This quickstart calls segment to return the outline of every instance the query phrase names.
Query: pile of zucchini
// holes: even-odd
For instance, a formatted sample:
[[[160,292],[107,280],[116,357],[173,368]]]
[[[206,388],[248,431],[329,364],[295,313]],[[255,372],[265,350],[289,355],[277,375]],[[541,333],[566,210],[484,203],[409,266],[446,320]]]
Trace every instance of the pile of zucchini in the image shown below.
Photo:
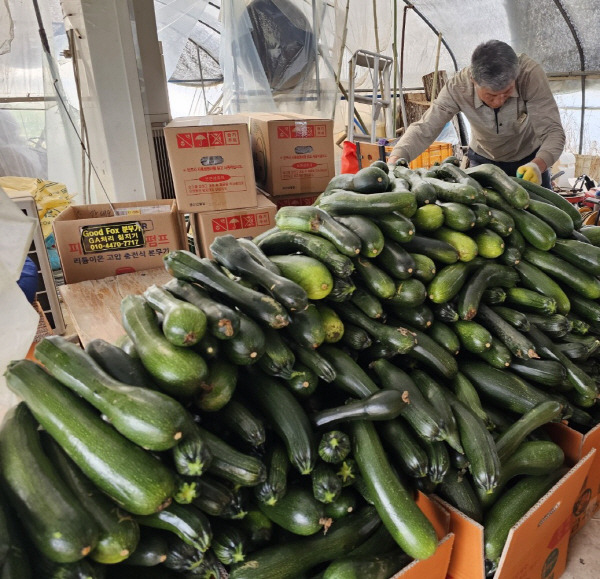
[[[548,422],[564,420],[583,432],[597,424],[600,329],[600,228],[583,227],[579,213],[559,195],[509,176],[490,164],[462,172],[451,158],[429,170],[411,170],[401,161],[392,169],[380,161],[354,175],[337,175],[313,206],[280,208],[273,228],[252,241],[224,234],[212,243],[213,260],[176,250],[164,258],[172,280],[121,301],[124,338],[116,345],[95,339],[84,350],[57,335],[44,339],[35,349],[36,361],[12,361],[5,375],[9,386],[23,401],[8,412],[0,430],[0,552],[1,578],[185,577],[256,579],[365,577],[387,579],[413,559],[429,558],[438,546],[435,530],[414,502],[415,490],[438,495],[485,526],[485,554],[493,575],[510,527],[565,474],[564,454],[543,429]]]

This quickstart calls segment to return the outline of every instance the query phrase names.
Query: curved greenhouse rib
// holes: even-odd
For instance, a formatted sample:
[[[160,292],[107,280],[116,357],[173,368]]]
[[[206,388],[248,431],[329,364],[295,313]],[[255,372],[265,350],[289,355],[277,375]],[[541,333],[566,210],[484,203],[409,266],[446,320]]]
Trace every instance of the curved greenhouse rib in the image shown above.
[[[561,0],[553,0],[556,6],[568,27],[572,35],[579,53],[581,72],[585,72],[585,54],[575,27],[570,18],[570,17],[565,8],[562,4]],[[581,101],[581,117],[580,126],[579,149],[579,154],[582,154],[584,130],[585,110],[585,98],[586,78],[585,74],[581,76],[581,92],[582,96]]]

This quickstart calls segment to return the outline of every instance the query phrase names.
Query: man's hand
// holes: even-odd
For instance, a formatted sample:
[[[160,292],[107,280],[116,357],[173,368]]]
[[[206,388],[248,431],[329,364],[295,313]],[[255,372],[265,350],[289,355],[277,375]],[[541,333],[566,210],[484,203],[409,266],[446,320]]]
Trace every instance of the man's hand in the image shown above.
[[[526,164],[521,166],[517,170],[517,177],[518,177],[536,184],[541,185],[542,178],[540,169],[537,164],[533,162],[530,162]]]

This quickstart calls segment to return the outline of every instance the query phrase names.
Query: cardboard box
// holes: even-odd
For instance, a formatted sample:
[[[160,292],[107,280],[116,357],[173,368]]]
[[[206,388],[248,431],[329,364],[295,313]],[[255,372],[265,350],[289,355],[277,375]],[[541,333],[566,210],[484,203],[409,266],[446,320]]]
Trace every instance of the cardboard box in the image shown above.
[[[185,117],[174,119],[164,129],[165,138],[178,206],[180,211],[187,213],[202,212],[250,207],[256,207],[256,189],[248,129],[246,118],[238,115],[210,115],[201,117]]]
[[[271,196],[265,193],[271,202],[275,204],[278,209],[285,206],[311,206],[320,194],[315,193],[307,194],[303,193],[299,194],[282,196]]]
[[[445,579],[446,577],[455,537],[449,530],[450,524],[450,515],[448,511],[419,491],[416,501],[418,506],[422,510],[434,527],[439,540],[438,546],[433,556],[425,560],[415,560],[394,575],[391,579]]]
[[[334,159],[333,124],[332,120],[290,114],[250,113],[249,122],[255,173],[258,186],[269,194],[275,196],[296,194],[321,193],[335,174]]]
[[[411,169],[432,167],[435,163],[439,163],[449,156],[453,155],[453,144],[435,141],[427,150],[408,164]],[[368,167],[376,160],[386,161],[394,146],[389,146],[367,143],[357,142],[357,154],[360,168]]]
[[[562,423],[550,423],[546,427],[551,437],[563,450],[568,460],[573,464],[586,455],[593,449],[597,450],[584,485],[579,496],[573,513],[576,517],[572,529],[572,535],[579,530],[590,520],[600,507],[600,425],[595,427],[584,435]]]
[[[180,218],[175,200],[157,200],[113,204],[116,215],[109,204],[100,204],[72,206],[63,211],[54,221],[53,228],[66,284],[96,279],[163,266],[163,257],[172,250],[185,248]]]
[[[568,548],[572,526],[575,521],[573,510],[577,502],[595,456],[595,449],[576,463],[562,479],[523,517],[510,530],[494,579],[547,579],[560,577],[566,566]],[[484,538],[484,527],[468,517],[441,499],[434,497],[443,507],[449,511],[451,519],[450,530],[456,537],[447,575],[448,579],[485,579]]]
[[[265,195],[257,194],[257,207],[215,212],[194,214],[192,222],[194,235],[196,254],[205,257],[213,258],[209,248],[212,242],[218,235],[231,234],[237,238],[242,237],[252,238],[275,226],[275,216],[277,208]]]

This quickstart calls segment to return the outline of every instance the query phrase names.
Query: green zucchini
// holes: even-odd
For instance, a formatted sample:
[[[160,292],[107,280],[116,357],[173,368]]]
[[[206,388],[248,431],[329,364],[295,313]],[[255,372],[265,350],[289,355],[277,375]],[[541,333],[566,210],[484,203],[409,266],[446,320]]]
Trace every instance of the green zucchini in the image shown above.
[[[377,166],[379,163],[376,161],[368,167],[361,168],[352,178],[347,190],[362,193],[380,193],[386,191],[389,185],[389,179],[388,174],[389,168],[382,162],[380,163],[385,169]]]
[[[342,482],[342,486],[345,487],[353,485],[356,482],[360,475],[355,459],[347,459],[342,461],[341,465],[338,465],[339,469],[336,474]]]
[[[509,372],[494,368],[484,362],[471,361],[461,365],[461,370],[484,398],[494,404],[501,409],[508,410],[523,415],[537,405],[550,399],[546,393],[528,383],[524,380]]]
[[[286,326],[289,322],[289,316],[283,305],[273,298],[255,290],[248,288],[233,280],[223,273],[215,263],[207,258],[200,258],[187,250],[176,250],[166,255],[164,259],[166,270],[176,278],[199,283],[228,302],[240,307],[242,311],[276,329]]]
[[[436,204],[426,204],[420,206],[412,217],[411,219],[415,227],[417,232],[422,233],[432,232],[443,226],[445,219],[443,208]]]
[[[248,540],[246,534],[240,527],[219,522],[216,526],[214,533],[211,547],[217,558],[222,564],[227,565],[243,562],[247,558]]]
[[[369,334],[363,329],[352,324],[346,323],[344,326],[344,334],[341,340],[341,344],[353,350],[362,350],[367,348],[372,345],[373,341]]]
[[[570,309],[570,299],[557,283],[549,276],[537,267],[526,261],[522,261],[514,267],[519,274],[523,286],[528,289],[536,291],[548,297],[553,298],[556,302],[556,311],[560,314],[565,315],[569,313]]]
[[[307,397],[313,394],[318,386],[319,382],[318,376],[309,368],[298,361],[294,367],[291,377],[285,381],[286,385],[296,394],[301,397]]]
[[[175,296],[185,300],[194,305],[204,312],[207,320],[207,330],[215,337],[221,339],[230,339],[239,329],[239,321],[237,312],[231,308],[214,300],[205,292],[198,287],[183,280],[174,278],[162,287]]]
[[[472,261],[478,254],[478,246],[472,237],[461,232],[444,227],[440,227],[435,231],[431,233],[432,237],[447,243],[456,249],[458,253],[460,261],[465,262]]]
[[[343,405],[331,408],[321,410],[313,416],[313,422],[318,427],[322,427],[344,421],[350,421],[367,419],[372,420],[390,420],[396,417],[403,412],[408,404],[405,400],[404,394],[396,390],[382,390],[360,400],[350,401]]]
[[[392,297],[396,292],[396,284],[393,278],[375,264],[372,260],[358,257],[353,260],[356,272],[359,277],[368,289],[371,292],[377,297],[381,299],[387,299]]]
[[[486,227],[489,223],[491,219],[491,212],[490,208],[487,204],[483,203],[474,203],[469,205],[469,209],[474,212],[475,220],[475,228],[481,228]]]
[[[517,357],[523,359],[537,358],[539,357],[531,340],[519,331],[498,314],[496,310],[482,304],[479,308],[476,320],[484,326],[509,349],[512,354]]]
[[[36,364],[26,359],[9,364],[6,374],[8,387],[24,400],[37,420],[62,447],[83,472],[104,492],[128,511],[134,514],[147,514],[155,512],[169,503],[175,488],[175,481],[171,471],[158,460],[125,438],[109,425],[85,402],[64,387]]]
[[[284,206],[277,212],[275,221],[278,228],[284,230],[288,229],[317,234],[334,244],[337,250],[344,255],[349,256],[357,255],[361,248],[361,242],[358,236],[345,226],[333,219],[333,213],[328,208],[331,204],[331,198],[339,195],[335,191],[319,201],[319,207],[313,206]],[[344,192],[345,195],[353,195],[366,196],[357,193]]]
[[[311,425],[305,411],[288,389],[284,386],[278,380],[259,372],[253,372],[245,376],[243,380],[246,392],[271,424],[286,446],[290,462],[302,474],[309,474],[314,467],[316,456]]]
[[[447,435],[445,425],[436,409],[425,398],[410,376],[387,360],[380,359],[371,363],[370,367],[378,377],[384,388],[400,392],[408,401],[401,415],[421,437],[430,440],[443,440]]]
[[[485,556],[487,560],[497,564],[500,558],[510,530],[530,509],[540,499],[553,487],[564,474],[563,469],[557,469],[549,474],[536,476],[527,476],[519,481],[499,498],[486,515],[484,521]]]
[[[335,521],[349,515],[355,510],[357,503],[357,494],[350,488],[347,487],[342,489],[338,497],[330,503],[324,504],[324,510],[325,516],[330,518]]]
[[[549,336],[555,338],[561,338],[571,331],[572,325],[569,319],[565,316],[558,314],[547,315],[531,314],[531,312],[528,316],[530,322],[534,324],[545,333]]]
[[[483,293],[488,288],[495,286],[509,287],[515,285],[518,280],[518,274],[510,267],[494,263],[489,263],[478,269],[464,285],[459,294],[457,308],[461,320],[471,320],[476,316]]]
[[[195,352],[199,354],[204,360],[213,360],[222,354],[221,344],[218,339],[209,333],[205,333],[202,339],[193,348]]]
[[[256,321],[246,314],[239,312],[240,330],[231,339],[224,341],[221,345],[226,358],[232,363],[239,366],[248,366],[254,364],[261,358],[265,351],[266,347],[266,338],[265,333],[262,328]]]
[[[443,481],[450,467],[450,457],[447,445],[442,441],[429,441],[423,438],[421,442],[425,450],[428,458],[428,470],[427,475],[430,481],[435,485],[436,485]]]
[[[375,319],[382,318],[384,314],[383,304],[379,298],[369,291],[360,286],[358,286],[351,296],[350,301],[353,304],[369,317]]]
[[[491,491],[497,484],[500,474],[500,461],[494,441],[484,422],[472,410],[457,399],[449,390],[446,394],[449,403],[454,413],[460,435],[460,440],[466,456],[469,462],[469,470],[476,486],[487,492]]]
[[[583,271],[578,267],[546,251],[540,251],[534,248],[527,248],[523,255],[525,260],[537,267],[550,276],[576,291],[584,297],[594,300],[600,298],[600,281],[595,277]]]
[[[296,579],[319,564],[346,556],[349,552],[368,538],[380,524],[380,520],[373,507],[366,507],[351,517],[346,517],[333,524],[327,534],[322,534],[270,546],[251,554],[244,563],[237,565],[231,569],[230,579]]]
[[[339,252],[335,245],[326,239],[314,234],[291,230],[277,230],[258,241],[254,240],[262,251],[267,255],[279,255],[298,252],[321,261],[336,277],[349,277],[353,271],[353,265],[349,257]]]
[[[459,320],[459,316],[454,302],[446,302],[444,303],[438,304],[433,307],[434,314],[435,318],[441,321],[448,323],[453,323]]]
[[[206,471],[212,460],[212,453],[209,447],[207,440],[197,428],[194,422],[190,420],[187,426],[184,439],[176,446],[172,450],[172,456],[174,465],[177,471],[180,475],[193,476],[200,476]]]
[[[512,362],[512,352],[499,340],[493,340],[490,348],[482,352],[478,352],[477,356],[495,368],[504,369],[510,366]]]
[[[456,422],[453,412],[444,394],[445,388],[443,387],[424,371],[416,369],[409,374],[421,392],[426,400],[434,407],[445,426],[446,437],[445,438],[446,443],[458,452],[463,453]]]
[[[330,564],[323,574],[322,579],[357,579],[363,577],[367,577],[370,579],[387,579],[405,567],[411,562],[411,558],[399,549],[393,551],[370,557],[349,557],[345,559],[336,561]]]
[[[316,306],[321,318],[325,331],[325,342],[330,343],[336,343],[340,341],[343,336],[344,330],[344,324],[334,309],[327,305],[322,303],[317,303]]]
[[[444,348],[451,354],[455,356],[460,352],[460,341],[458,337],[448,324],[438,320],[435,320],[429,328],[428,335],[436,342]]]
[[[563,414],[563,405],[555,400],[548,400],[537,405],[520,417],[517,421],[501,434],[501,435],[496,441],[496,448],[501,462],[507,460],[516,450],[527,436],[536,429],[552,421],[559,421]]]
[[[364,398],[379,391],[380,388],[358,363],[351,357],[341,349],[333,345],[325,344],[318,349],[324,359],[330,364],[336,375],[331,383],[355,398]]]
[[[486,163],[468,169],[464,172],[468,175],[472,177],[485,187],[489,187],[499,192],[504,200],[511,206],[516,208],[523,209],[527,207],[529,203],[529,195],[525,189],[515,182],[499,167],[490,163]]]
[[[440,262],[446,264],[451,264],[459,261],[459,253],[456,248],[445,241],[417,235],[414,235],[411,240],[403,244],[404,249],[411,253],[418,253],[426,255],[436,262]]]
[[[511,364],[511,370],[526,380],[550,387],[560,387],[565,381],[567,377],[567,373],[565,368],[561,363],[554,360],[530,359],[525,359],[521,360],[514,360]]]
[[[216,476],[226,479],[239,486],[253,486],[265,480],[266,476],[266,469],[263,463],[258,459],[254,457],[240,452],[212,433],[196,425],[200,437],[206,441],[212,457],[208,467],[208,472]]]
[[[409,255],[413,258],[415,265],[412,276],[425,284],[431,282],[434,278],[437,272],[435,262],[430,258],[421,254],[414,253]]]
[[[434,320],[434,315],[432,310],[425,303],[411,308],[400,307],[396,304],[390,303],[388,309],[394,314],[394,319],[403,324],[407,324],[420,330],[427,330],[432,324]],[[388,324],[390,320],[388,317]]]
[[[361,242],[361,248],[360,253],[365,257],[372,258],[378,255],[381,251],[384,245],[384,236],[381,230],[371,219],[363,215],[342,215],[334,217],[336,220],[356,234],[359,238]]]
[[[593,325],[595,323],[600,322],[600,305],[594,300],[587,299],[582,296],[571,293],[570,296],[570,301],[574,313],[582,317],[587,322]]]
[[[310,369],[321,379],[328,383],[333,381],[336,376],[336,372],[333,366],[322,356],[320,352],[315,349],[304,347],[298,344],[291,343],[290,346],[293,350],[297,358],[302,364]]]
[[[7,411],[0,430],[0,477],[10,503],[15,509],[30,539],[37,549],[47,557],[59,563],[66,563],[78,561],[91,552],[98,542],[99,530],[97,523],[91,520],[84,506],[63,480],[51,461],[45,454],[40,442],[35,417],[23,401]],[[9,366],[8,379],[10,385],[11,371]]]
[[[240,520],[239,525],[245,532],[249,541],[249,547],[254,550],[258,547],[270,542],[274,526],[270,519],[263,514],[257,507],[256,509],[249,510],[246,516]]]
[[[321,438],[318,445],[318,454],[322,461],[329,463],[340,463],[347,457],[351,449],[349,436],[340,430],[333,430],[324,433]]]
[[[174,534],[186,543],[203,552],[209,548],[212,537],[212,531],[209,520],[199,509],[192,505],[181,505],[173,503],[161,511],[150,515],[138,516],[137,521],[143,526],[165,530]]]
[[[314,303],[309,303],[306,309],[291,314],[291,323],[287,332],[300,346],[311,349],[319,347],[325,340],[325,328],[317,307]],[[345,307],[348,307],[346,303]]]
[[[193,504],[206,514],[215,517],[226,517],[226,513],[231,510],[237,499],[234,493],[224,482],[210,475],[206,474],[197,478],[196,482],[198,490],[197,496],[192,500]]]
[[[494,424],[483,407],[477,390],[469,379],[461,372],[458,372],[452,381],[452,389],[457,399],[474,412],[484,423],[489,430],[493,430]]]
[[[151,308],[162,315],[162,322],[161,329],[165,336],[173,345],[183,347],[193,346],[203,337],[207,327],[207,318],[203,311],[193,304],[177,298],[166,290],[153,284],[142,293]]]
[[[73,494],[81,503],[99,530],[98,541],[89,554],[90,558],[102,564],[113,564],[125,560],[136,550],[140,536],[139,526],[132,517],[121,511],[117,507],[108,497],[99,491],[91,481],[85,477],[81,471],[66,454],[62,449],[46,432],[42,432],[42,447]]]
[[[140,539],[135,549],[123,563],[126,565],[145,567],[152,567],[164,563],[167,558],[168,546],[167,538],[162,534],[152,531],[148,528],[140,534]]]
[[[258,360],[258,366],[267,374],[285,379],[290,378],[295,361],[295,354],[282,337],[281,333],[271,328],[263,328],[265,339],[265,348],[263,354]]]
[[[272,268],[259,264],[237,239],[231,234],[217,236],[211,244],[210,249],[216,260],[234,273],[251,282],[262,287],[270,295],[290,311],[301,310],[307,306],[309,296],[304,288],[280,269],[274,261],[265,255],[265,260],[275,264],[277,271],[273,272]],[[256,245],[256,251],[261,251]]]
[[[491,208],[491,218],[487,227],[498,235],[504,238],[511,234],[515,227],[515,223],[512,217],[505,211],[495,208]]]
[[[203,381],[200,392],[195,398],[195,404],[202,410],[208,412],[216,412],[228,403],[236,388],[238,373],[238,366],[222,359],[217,358],[209,361],[208,367],[209,367],[207,378]]]
[[[119,347],[112,344],[103,339],[98,338],[92,340],[85,345],[85,350],[102,369],[113,378],[118,381],[133,386],[142,386],[149,388],[156,389],[157,387],[153,385],[139,358],[134,358]]]
[[[573,334],[583,335],[587,334],[590,328],[590,325],[579,317],[572,313],[568,313],[567,316],[571,323],[572,328],[571,331]]]
[[[387,214],[391,212],[399,212],[407,216],[414,214],[416,206],[414,193],[406,191],[374,193],[367,194],[338,190],[334,190],[331,194],[319,201],[319,208],[332,215],[341,215],[356,214],[369,216]]]
[[[172,533],[168,538],[168,544],[166,556],[163,567],[180,573],[189,572],[194,572],[200,567],[206,555],[199,549],[194,546],[187,543]]]
[[[183,430],[187,420],[187,414],[183,406],[171,397],[157,391],[146,388],[126,385],[114,379],[101,368],[84,350],[59,335],[47,337],[38,343],[35,349],[35,356],[56,379],[79,395],[103,413],[114,427],[124,436],[143,447],[152,450],[160,451],[170,449],[181,439]]]
[[[486,227],[474,233],[473,238],[477,246],[478,254],[482,257],[489,259],[494,259],[503,255],[506,248],[504,238],[488,227]]]
[[[559,239],[552,250],[556,255],[589,274],[597,277],[600,273],[600,248],[591,244],[569,239]]]
[[[404,328],[387,326],[372,319],[367,316],[352,304],[348,303],[340,307],[336,306],[336,310],[344,322],[349,322],[364,329],[375,339],[383,343],[398,353],[402,354],[406,353],[416,346],[416,341],[414,334]]]
[[[435,203],[438,197],[435,187],[424,179],[420,174],[415,171],[404,171],[400,173],[409,183],[411,192],[414,196],[416,201],[416,205],[421,206]]]
[[[373,424],[366,421],[356,421],[351,426],[354,454],[369,493],[373,497],[377,511],[385,526],[401,548],[409,555],[417,559],[426,559],[435,553],[437,545],[437,537],[432,525],[418,507],[410,494],[404,487],[391,468]]]
[[[550,441],[526,441],[521,443],[512,454],[502,461],[500,478],[496,487],[491,493],[478,493],[482,505],[485,510],[489,509],[502,493],[508,482],[516,476],[529,475],[546,475],[560,468],[564,462],[564,453],[558,445]]]
[[[573,222],[569,214],[551,203],[542,198],[534,199],[538,195],[530,193],[530,203],[528,207],[529,212],[543,220],[555,230],[557,236],[565,238],[571,237],[574,230]]]
[[[264,425],[262,421],[249,409],[247,405],[236,399],[232,399],[218,412],[217,417],[220,422],[227,428],[236,433],[240,439],[254,447],[258,447],[265,443],[266,437]]]
[[[451,202],[444,202],[438,201],[438,204],[442,209],[444,221],[444,225],[449,228],[457,231],[464,232],[471,230],[476,225],[476,216],[471,207],[461,203]]]
[[[506,304],[523,310],[541,314],[551,315],[556,312],[557,305],[555,299],[544,295],[536,291],[520,287],[516,287],[507,289],[507,295]]]
[[[392,240],[400,244],[408,241],[415,235],[415,230],[413,222],[406,216],[398,212],[391,212],[388,214],[377,215],[371,217],[372,219],[384,234],[387,240]]]
[[[284,446],[276,441],[268,451],[265,462],[267,470],[267,475],[266,480],[254,487],[254,493],[257,500],[271,506],[277,503],[285,494],[287,490],[287,478],[290,463]]]
[[[499,305],[505,302],[506,298],[506,291],[501,287],[490,287],[483,291],[481,300],[488,305]]]
[[[340,495],[342,491],[342,483],[340,479],[337,475],[334,467],[325,463],[319,462],[311,473],[312,490],[314,498],[318,501],[324,504],[329,504],[336,500]]]
[[[262,502],[258,503],[259,510],[274,523],[296,535],[306,536],[315,534],[322,530],[325,523],[323,504],[314,497],[312,491],[302,486],[295,486],[289,488],[285,495],[272,505]]]
[[[425,177],[424,181],[433,186],[436,193],[437,199],[448,202],[455,202],[469,204],[483,201],[483,195],[474,187],[465,183],[454,183],[431,177]]]
[[[431,369],[438,375],[449,379],[453,378],[458,369],[455,357],[441,346],[426,333],[407,325],[407,329],[415,335],[417,342],[408,355],[419,362],[423,367]]]
[[[192,350],[175,346],[168,341],[159,329],[155,314],[142,296],[136,295],[127,295],[121,302],[121,313],[123,326],[131,339],[145,368],[156,382],[166,393],[176,397],[191,398],[198,390],[207,373],[207,367],[203,358]]]
[[[447,302],[454,298],[460,291],[471,274],[484,264],[479,260],[474,260],[468,263],[461,262],[447,265],[440,270],[428,286],[427,291],[429,299],[437,304],[442,304]]]
[[[443,480],[436,488],[436,493],[446,501],[471,519],[479,523],[483,523],[483,512],[479,498],[473,486],[468,478],[462,475],[455,468],[450,468]]]
[[[101,579],[105,576],[103,567],[93,565],[88,559],[82,559],[76,562],[64,563],[58,563],[46,557],[40,553],[32,553],[34,571],[37,577],[49,578],[72,579]]]
[[[512,177],[513,180],[527,190],[544,199],[545,199],[569,215],[573,222],[574,229],[580,230],[583,221],[582,216],[578,211],[576,207],[561,195],[551,190],[529,181],[515,177]]]
[[[492,335],[485,327],[478,323],[473,321],[459,320],[453,324],[453,328],[458,336],[463,347],[470,352],[475,353],[480,353],[491,347],[492,339]]]
[[[395,279],[403,280],[409,278],[414,272],[417,265],[412,255],[400,244],[390,239],[386,239],[386,243],[380,253],[375,260],[376,264]]]
[[[388,300],[396,306],[405,307],[417,307],[424,303],[427,297],[427,290],[423,282],[415,278],[411,278],[396,282],[396,290],[394,295]]]
[[[495,313],[512,326],[522,332],[527,332],[531,327],[526,314],[517,310],[503,306],[495,306],[490,308]]]
[[[393,454],[402,470],[410,476],[414,478],[421,478],[427,476],[429,465],[428,456],[417,437],[410,428],[406,427],[404,423],[401,419],[396,419],[383,422],[377,426],[380,435],[385,442],[387,447]]]

